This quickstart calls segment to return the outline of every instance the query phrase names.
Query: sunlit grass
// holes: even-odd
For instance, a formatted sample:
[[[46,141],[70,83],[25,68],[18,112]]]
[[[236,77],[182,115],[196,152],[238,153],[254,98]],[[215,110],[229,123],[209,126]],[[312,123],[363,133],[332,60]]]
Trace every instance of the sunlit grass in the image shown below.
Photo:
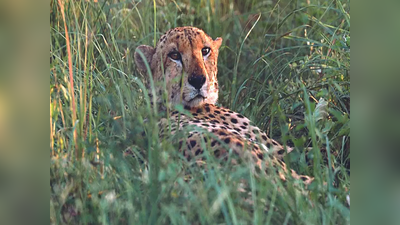
[[[55,224],[190,224],[195,222],[201,224],[350,224],[350,211],[345,197],[350,193],[349,157],[350,129],[350,26],[349,1],[261,1],[239,1],[215,0],[211,1],[154,1],[157,7],[150,1],[129,2],[109,1],[60,1],[64,5],[65,21],[58,1],[51,1],[50,26],[51,41],[50,46],[50,130],[51,176],[50,221]],[[170,28],[184,25],[197,26],[214,38],[221,36],[224,40],[218,61],[220,94],[218,104],[245,115],[277,141],[297,148],[285,159],[288,165],[300,173],[316,177],[316,182],[306,190],[296,181],[281,182],[276,173],[260,176],[254,173],[246,161],[233,168],[206,154],[207,168],[195,166],[176,151],[178,138],[185,134],[178,132],[175,137],[162,139],[158,137],[157,121],[164,115],[154,113],[143,90],[147,78],[136,72],[133,57],[135,49],[140,44],[154,45],[154,41]],[[317,121],[318,113],[316,106],[321,98],[328,102],[328,116]],[[327,156],[332,160],[324,163],[320,150],[329,149]],[[314,160],[306,161],[305,146],[312,149],[308,155]],[[138,157],[123,157],[124,150],[132,152]],[[238,186],[243,181],[247,184],[242,192]],[[68,26],[68,42],[63,22]]]

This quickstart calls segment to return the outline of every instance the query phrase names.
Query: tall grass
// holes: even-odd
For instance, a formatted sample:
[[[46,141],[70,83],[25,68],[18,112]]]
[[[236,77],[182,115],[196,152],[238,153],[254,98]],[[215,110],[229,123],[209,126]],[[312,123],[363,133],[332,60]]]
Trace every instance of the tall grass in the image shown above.
[[[350,126],[350,1],[289,0],[271,1],[186,0],[180,1],[61,1],[51,1],[50,23],[51,47],[50,58],[50,130],[51,178],[50,223],[83,224],[217,224],[350,224],[350,213],[346,198],[350,191]],[[154,45],[156,40],[168,29],[186,25],[197,26],[214,38],[221,37],[225,40],[220,50],[218,76],[220,91],[218,104],[244,114],[276,140],[297,148],[285,158],[286,163],[300,173],[316,177],[316,182],[305,191],[297,181],[292,180],[282,183],[275,173],[265,176],[256,176],[246,162],[233,168],[228,165],[219,166],[218,160],[207,155],[208,170],[194,166],[180,155],[174,140],[159,138],[156,122],[165,115],[154,113],[145,94],[144,83],[149,79],[136,72],[133,57],[135,48],[141,44]],[[320,99],[327,100],[329,116],[323,118],[316,106]],[[245,192],[239,191],[237,187],[242,180],[249,184]],[[125,150],[135,153],[136,157],[122,157]],[[306,160],[305,147],[312,147]],[[321,152],[326,149],[327,161]]]

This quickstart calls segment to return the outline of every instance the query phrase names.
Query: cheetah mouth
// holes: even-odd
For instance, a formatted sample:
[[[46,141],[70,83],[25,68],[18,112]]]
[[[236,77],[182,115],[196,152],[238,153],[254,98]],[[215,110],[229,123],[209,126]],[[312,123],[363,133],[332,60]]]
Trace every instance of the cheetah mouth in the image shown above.
[[[189,102],[191,102],[197,100],[206,100],[204,99],[208,98],[200,94],[197,95],[190,100]]]

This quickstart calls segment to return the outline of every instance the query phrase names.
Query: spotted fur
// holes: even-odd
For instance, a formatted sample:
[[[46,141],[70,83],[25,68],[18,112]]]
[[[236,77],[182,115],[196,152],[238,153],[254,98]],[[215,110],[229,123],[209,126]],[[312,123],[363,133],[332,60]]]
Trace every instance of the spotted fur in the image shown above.
[[[203,154],[205,142],[208,151],[219,158],[226,158],[230,148],[239,160],[249,157],[259,168],[266,167],[279,167],[296,179],[300,179],[308,185],[314,178],[298,175],[294,170],[288,171],[282,159],[284,154],[291,151],[270,138],[256,126],[252,125],[251,121],[243,115],[222,107],[215,106],[218,96],[217,66],[218,51],[223,39],[218,38],[214,40],[203,31],[194,27],[180,27],[170,30],[161,37],[155,48],[144,45],[138,47],[135,56],[136,65],[143,74],[147,72],[146,62],[150,67],[152,76],[156,85],[154,93],[149,87],[150,96],[153,104],[157,104],[160,110],[164,110],[178,104],[182,104],[192,114],[189,116],[173,110],[168,121],[165,117],[160,122],[161,135],[172,134],[179,130],[192,126],[204,129],[194,129],[188,132],[187,138],[180,140],[179,149],[188,160]],[[167,97],[163,99],[163,81],[166,85]],[[281,173],[281,179],[286,180],[285,175]],[[268,156],[270,160],[264,160]],[[238,163],[234,159],[232,163]]]

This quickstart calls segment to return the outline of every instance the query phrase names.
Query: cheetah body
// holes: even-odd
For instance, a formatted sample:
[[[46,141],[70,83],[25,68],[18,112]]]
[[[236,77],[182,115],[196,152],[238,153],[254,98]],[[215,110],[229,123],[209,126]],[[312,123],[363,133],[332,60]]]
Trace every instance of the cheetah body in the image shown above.
[[[190,116],[173,110],[170,114],[169,120],[165,118],[160,121],[161,135],[167,134],[169,129],[170,134],[189,126],[200,128],[191,130],[185,139],[180,140],[179,149],[187,159],[201,155],[204,148],[204,144],[208,143],[206,150],[210,151],[217,157],[226,157],[229,150],[233,150],[234,154],[241,158],[249,156],[256,166],[262,167],[266,165],[266,154],[276,162],[273,166],[279,166],[286,171],[286,166],[281,160],[284,154],[292,149],[286,149],[277,142],[271,139],[257,127],[251,124],[250,120],[244,116],[225,108],[214,105],[218,98],[217,64],[218,52],[222,42],[221,38],[213,39],[200,29],[193,27],[180,27],[170,30],[161,37],[155,48],[144,45],[138,47],[135,56],[136,64],[140,72],[151,74],[154,81],[155,90],[149,87],[150,98],[159,110],[173,109],[174,105],[182,104],[190,112]],[[296,179],[300,178],[306,183],[312,182],[312,178],[305,176],[300,176],[293,170],[289,173]],[[163,90],[167,90],[165,94]]]

